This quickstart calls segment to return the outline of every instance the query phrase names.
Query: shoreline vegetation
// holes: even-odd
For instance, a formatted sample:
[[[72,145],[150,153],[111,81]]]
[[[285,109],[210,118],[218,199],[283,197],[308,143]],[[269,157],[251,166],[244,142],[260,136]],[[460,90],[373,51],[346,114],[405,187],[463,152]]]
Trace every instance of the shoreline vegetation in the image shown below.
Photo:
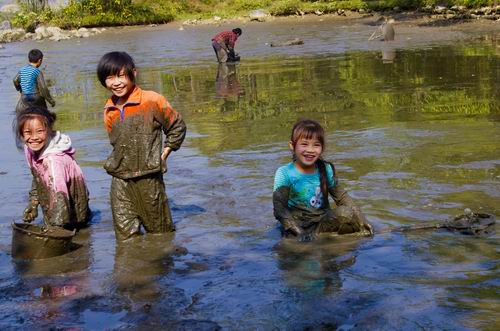
[[[355,0],[318,0],[174,0],[170,1],[158,0],[61,0],[57,1],[41,0],[17,0],[18,4],[5,5],[0,12],[0,43],[31,39],[38,40],[48,38],[56,41],[76,37],[86,37],[102,32],[102,27],[137,25],[150,25],[163,24],[175,21],[181,21],[185,24],[211,23],[216,24],[229,20],[252,21],[265,21],[274,17],[314,15],[369,16],[375,13],[387,16],[408,12],[438,19],[462,21],[478,19],[500,20],[500,0],[373,0],[369,1]]]

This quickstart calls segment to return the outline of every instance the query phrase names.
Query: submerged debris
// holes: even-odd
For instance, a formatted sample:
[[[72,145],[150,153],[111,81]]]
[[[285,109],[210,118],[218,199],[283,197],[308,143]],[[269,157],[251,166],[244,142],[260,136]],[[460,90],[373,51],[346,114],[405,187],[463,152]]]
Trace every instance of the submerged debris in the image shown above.
[[[270,43],[270,47],[279,47],[284,46],[301,45],[305,43],[301,40],[302,39],[296,38],[294,39],[282,42],[274,42]]]
[[[473,213],[470,208],[466,208],[463,214],[457,216],[450,220],[441,223],[431,224],[426,224],[407,226],[399,227],[388,231],[393,232],[404,232],[416,230],[435,229],[446,229],[452,231],[457,231],[463,234],[470,235],[484,235],[493,232],[496,221],[495,217],[493,215],[485,213]]]
[[[47,284],[42,286],[39,290],[39,296],[44,299],[51,299],[69,296],[76,294],[78,291],[78,287],[74,285],[69,285],[57,287]]]

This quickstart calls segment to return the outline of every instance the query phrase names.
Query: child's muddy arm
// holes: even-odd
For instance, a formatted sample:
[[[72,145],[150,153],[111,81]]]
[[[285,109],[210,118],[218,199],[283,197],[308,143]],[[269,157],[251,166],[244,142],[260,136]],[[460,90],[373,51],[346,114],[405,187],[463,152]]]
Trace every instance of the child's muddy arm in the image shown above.
[[[36,181],[33,177],[32,182],[32,187],[29,193],[29,201],[28,205],[23,212],[23,220],[26,222],[31,222],[37,218],[38,214],[38,206],[39,204],[37,191],[36,186]]]
[[[349,195],[346,190],[344,190],[337,182],[337,184],[334,188],[330,188],[329,191],[338,207],[342,205],[345,206],[354,206],[356,205],[353,200]]]
[[[352,216],[352,220],[358,223],[361,228],[367,231],[371,234],[373,234],[373,228],[362,211],[355,203],[352,198],[348,195],[347,191],[344,190],[339,183],[337,177],[335,181],[335,186],[330,188],[329,192],[332,196],[337,206],[342,206],[349,207],[353,214]]]
[[[32,181],[32,185],[31,189],[29,193],[29,197],[30,203],[38,205],[39,203],[37,188],[37,183],[34,177],[33,177]]]
[[[47,162],[48,169],[52,169],[52,174],[48,188],[51,192],[48,192],[50,201],[49,202],[50,210],[48,219],[49,225],[62,226],[67,225],[72,221],[71,219],[69,193],[68,187],[69,183],[68,172],[61,161],[54,156],[46,158],[43,162]]]
[[[336,178],[334,186],[329,188],[329,192],[333,198],[337,206],[355,206],[355,204],[353,200],[339,182],[337,178]]]
[[[17,73],[13,80],[13,83],[15,87],[18,92],[22,92],[20,81],[20,78],[19,73]]]
[[[280,222],[283,227],[285,231],[290,231],[296,235],[302,234],[302,230],[293,222],[292,215],[288,207],[289,186],[282,186],[273,192],[273,209],[275,218]]]
[[[57,226],[62,226],[70,224],[70,208],[69,199],[66,193],[60,192],[51,192],[51,202],[52,209],[50,213],[49,224]]]
[[[179,149],[185,137],[187,128],[185,123],[180,113],[179,113],[174,109],[171,106],[164,97],[161,101],[160,108],[161,106],[163,117],[163,130],[166,136],[164,147],[168,147],[172,150],[175,151]]]
[[[55,105],[55,100],[53,99],[47,86],[42,72],[40,72],[40,73],[37,77],[37,85],[39,93],[42,97],[54,107]]]

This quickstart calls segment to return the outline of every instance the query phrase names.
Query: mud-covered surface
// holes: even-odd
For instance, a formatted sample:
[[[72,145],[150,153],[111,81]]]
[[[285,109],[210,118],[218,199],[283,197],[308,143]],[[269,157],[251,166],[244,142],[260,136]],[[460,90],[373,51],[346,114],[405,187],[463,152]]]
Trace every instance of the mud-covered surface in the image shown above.
[[[498,323],[498,235],[474,237],[446,231],[407,233],[389,233],[369,238],[321,237],[311,244],[282,239],[272,212],[272,186],[275,169],[291,160],[287,145],[292,125],[299,117],[310,117],[322,122],[327,132],[325,158],[335,163],[340,180],[377,230],[449,219],[468,208],[498,216],[500,203],[499,108],[498,99],[499,42],[497,30],[455,30],[446,26],[450,39],[431,27],[396,27],[395,43],[367,42],[375,26],[356,21],[302,21],[284,24],[278,22],[245,24],[236,48],[243,60],[232,68],[218,68],[209,39],[217,31],[230,26],[160,27],[115,29],[91,39],[35,43],[13,43],[0,50],[0,119],[2,160],[0,170],[0,329],[146,329],[199,330],[234,329],[331,329],[356,330],[379,329],[487,329]],[[101,168],[111,148],[101,118],[107,94],[94,75],[99,56],[112,49],[129,51],[138,64],[141,87],[163,93],[182,114],[190,130],[182,148],[170,156],[165,181],[176,232],[167,234],[142,236],[120,245],[115,240],[109,198],[111,177]],[[11,221],[21,219],[32,177],[21,153],[16,150],[10,126],[18,96],[10,82],[17,69],[24,64],[27,51],[36,46],[44,51],[45,76],[57,102],[58,128],[71,136],[90,191],[91,227],[81,230],[74,239],[79,248],[65,255],[43,260],[14,260],[11,256]],[[305,44],[273,49],[264,43],[301,37]],[[51,288],[59,296],[45,297],[41,288]]]

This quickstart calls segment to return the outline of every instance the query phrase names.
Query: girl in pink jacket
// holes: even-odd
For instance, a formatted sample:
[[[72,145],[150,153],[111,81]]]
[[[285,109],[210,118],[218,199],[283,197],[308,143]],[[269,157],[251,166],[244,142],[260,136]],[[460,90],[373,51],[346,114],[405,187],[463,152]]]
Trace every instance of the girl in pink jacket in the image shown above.
[[[44,224],[63,227],[67,229],[81,228],[87,224],[89,218],[88,193],[83,174],[74,157],[75,151],[72,147],[70,138],[66,135],[52,129],[56,118],[56,114],[42,107],[31,107],[17,115],[15,124],[17,144],[19,148],[24,144],[25,155],[33,176],[32,188],[29,195],[29,203],[23,214],[23,221],[32,222],[38,216],[38,205],[41,205],[44,217]]]

